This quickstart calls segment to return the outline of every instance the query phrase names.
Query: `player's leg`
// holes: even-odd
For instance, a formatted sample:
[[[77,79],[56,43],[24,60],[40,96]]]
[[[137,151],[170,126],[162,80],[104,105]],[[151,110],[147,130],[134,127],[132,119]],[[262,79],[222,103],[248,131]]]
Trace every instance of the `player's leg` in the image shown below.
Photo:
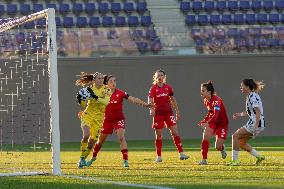
[[[154,116],[153,121],[152,127],[155,131],[155,139],[156,155],[157,155],[156,160],[157,163],[162,162],[162,129],[163,129],[165,125],[163,116]]]
[[[127,144],[125,136],[125,129],[123,128],[117,128],[116,131],[117,136],[120,143],[120,147],[122,155],[123,161],[123,166],[125,167],[129,167],[128,160],[128,153]]]
[[[212,127],[215,125],[211,125],[211,128],[209,124],[206,124],[206,126],[204,126],[203,138],[202,140],[201,147],[202,159],[199,163],[200,165],[204,165],[208,164],[207,159],[208,150],[210,145],[210,141],[209,143],[210,138],[214,135],[214,131]]]
[[[189,156],[185,154],[183,150],[182,143],[178,130],[177,126],[176,125],[168,126],[168,123],[166,122],[168,128],[169,128],[172,138],[177,149],[179,153],[179,156],[180,160],[185,160],[189,158]]]
[[[215,146],[216,150],[220,151],[222,159],[225,159],[227,157],[227,153],[226,152],[224,143],[226,139],[227,135],[227,127],[217,127],[215,132],[216,136]]]
[[[86,165],[86,161],[85,158],[86,160],[85,153],[87,148],[88,142],[88,140],[90,136],[90,127],[86,125],[82,124],[81,126],[82,130],[82,134],[83,134],[81,142],[81,153],[80,160],[78,162],[78,168],[82,168]]]

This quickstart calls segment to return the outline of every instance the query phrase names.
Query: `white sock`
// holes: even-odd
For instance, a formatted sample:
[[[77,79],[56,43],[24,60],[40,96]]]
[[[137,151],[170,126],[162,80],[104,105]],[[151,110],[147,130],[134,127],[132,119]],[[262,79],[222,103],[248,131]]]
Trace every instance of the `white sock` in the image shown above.
[[[232,158],[233,162],[234,160],[238,160],[239,151],[235,150],[232,150]]]
[[[259,157],[260,156],[256,150],[254,149],[252,149],[250,153],[251,155],[255,157]]]

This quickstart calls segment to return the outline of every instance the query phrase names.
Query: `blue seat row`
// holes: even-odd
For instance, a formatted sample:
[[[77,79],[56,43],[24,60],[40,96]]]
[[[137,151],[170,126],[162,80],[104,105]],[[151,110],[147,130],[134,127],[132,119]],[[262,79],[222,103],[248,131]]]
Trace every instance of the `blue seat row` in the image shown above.
[[[32,5],[28,4],[20,4],[19,9],[18,8],[17,4],[7,4],[6,11],[4,6],[5,5],[0,5],[0,15],[4,15],[5,11],[7,12],[8,15],[13,16],[17,14],[18,12],[24,15],[27,15],[33,12],[37,12],[42,10],[46,8],[53,8],[59,12],[60,14],[64,15],[72,11],[76,15],[80,14],[84,12],[90,15],[94,14],[97,9],[99,13],[104,14],[111,12],[115,14],[117,13],[117,14],[123,11],[129,14],[133,12],[139,12],[137,13],[141,14],[145,13],[148,10],[146,2],[138,2],[135,8],[134,3],[130,2],[126,2],[122,5],[119,3],[115,3],[115,2],[110,4],[108,3],[99,3],[97,8],[95,3],[88,3],[84,4],[80,3],[74,3],[71,8],[70,4],[64,3],[59,4],[59,6],[53,3],[49,3],[44,6],[44,4],[37,3]]]
[[[200,25],[222,25],[220,24],[228,25],[235,24],[239,25],[246,24],[266,24],[268,23],[273,24],[284,23],[284,14],[271,13],[271,14],[260,13],[258,14],[244,14],[246,15],[241,14],[237,14],[233,15],[229,14],[217,15],[219,14],[205,15],[187,15],[185,19],[185,21],[188,26],[192,26],[197,24]]]
[[[204,2],[200,1],[186,2],[181,2],[180,6],[180,10],[185,13],[186,13],[190,12],[188,11],[199,12],[203,10],[207,12],[211,12],[215,10],[222,12],[228,10],[232,12],[240,10],[241,11],[245,11],[252,10],[256,12],[257,12],[263,9],[267,12],[269,12],[275,9],[279,11],[283,11],[284,7],[284,1],[282,0],[274,0],[276,1],[270,0],[262,0],[264,1],[259,0],[255,0],[251,1],[247,0],[239,0],[241,1],[231,0],[227,1],[223,0],[217,1],[209,0]]]

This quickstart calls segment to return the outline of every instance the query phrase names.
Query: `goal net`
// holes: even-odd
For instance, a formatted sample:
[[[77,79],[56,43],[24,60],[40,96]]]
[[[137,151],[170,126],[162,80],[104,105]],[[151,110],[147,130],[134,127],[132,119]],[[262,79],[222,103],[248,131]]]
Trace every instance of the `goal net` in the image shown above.
[[[29,175],[50,173],[57,175],[61,175],[60,164],[60,144],[59,121],[58,85],[57,66],[56,28],[55,21],[55,13],[54,9],[47,9],[40,12],[19,18],[0,19],[0,154],[0,176],[19,175]]]

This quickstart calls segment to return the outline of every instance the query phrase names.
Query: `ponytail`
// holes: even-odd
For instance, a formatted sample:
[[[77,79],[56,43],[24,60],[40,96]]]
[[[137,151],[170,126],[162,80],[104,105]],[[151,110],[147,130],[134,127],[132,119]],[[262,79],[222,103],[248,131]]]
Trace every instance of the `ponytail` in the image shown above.
[[[249,79],[243,79],[243,84],[248,87],[249,87],[250,90],[255,92],[259,92],[263,89],[265,85],[263,81],[257,81],[251,78],[247,78]]]
[[[213,84],[213,83],[210,79],[208,82],[204,83],[201,84],[203,88],[204,87],[208,90],[206,91],[210,91],[211,95],[214,95],[215,94],[215,90]]]

